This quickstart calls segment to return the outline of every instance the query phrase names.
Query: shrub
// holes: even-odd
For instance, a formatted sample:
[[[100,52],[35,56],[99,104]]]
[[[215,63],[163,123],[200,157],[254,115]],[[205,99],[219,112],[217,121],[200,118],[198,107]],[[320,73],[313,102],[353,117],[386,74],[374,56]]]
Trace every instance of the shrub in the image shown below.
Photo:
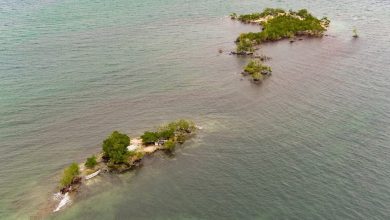
[[[253,80],[256,81],[260,81],[264,78],[263,77],[259,72],[254,72],[256,73],[251,74]]]
[[[303,18],[307,18],[311,16],[313,16],[306,10],[308,9],[302,9],[297,12],[296,13],[297,15]]]
[[[158,133],[158,137],[164,139],[169,139],[173,137],[174,137],[174,129],[173,129],[169,127],[164,127],[159,129],[161,130]]]
[[[142,159],[145,155],[145,153],[143,152],[136,152],[134,156],[136,160],[138,160]]]
[[[328,27],[330,23],[330,20],[326,17],[324,17],[321,19],[321,23],[324,27]]]
[[[195,124],[191,121],[182,119],[177,121],[169,123],[167,126],[171,129],[172,129],[176,132],[193,132],[191,131],[195,130]]]
[[[178,134],[176,137],[176,141],[181,144],[183,144],[186,140],[186,136],[183,134]]]
[[[97,157],[93,155],[92,157],[87,158],[87,159],[85,163],[85,165],[86,167],[91,169],[95,167],[97,163],[96,158]]]
[[[291,16],[279,16],[274,18],[269,21],[263,26],[264,30],[258,35],[258,41],[262,42],[265,41],[271,41],[278,40],[284,38],[292,37],[300,33],[304,33],[308,35],[316,35],[317,33],[321,33],[326,30],[321,26],[321,21],[311,16],[305,15],[309,16],[303,20],[300,20],[299,18]]]
[[[79,167],[77,163],[72,163],[70,166],[65,169],[62,177],[60,181],[60,183],[62,187],[66,187],[70,185],[74,179],[79,173]]]
[[[164,144],[165,149],[171,152],[174,151],[175,147],[175,143],[174,142],[169,140],[170,141],[166,141]]]
[[[156,132],[154,132],[146,131],[141,137],[143,143],[146,144],[152,144],[159,140],[159,134]]]
[[[133,150],[134,151],[129,151],[127,152],[127,156],[130,157],[135,156],[137,153],[137,151]]]
[[[193,132],[196,128],[194,123],[191,121],[182,119],[170,123],[160,127],[157,132],[147,131],[141,136],[142,142],[145,144],[152,144],[162,139],[168,140],[168,139],[172,140],[173,139],[178,139],[179,136],[184,136],[179,138],[179,139],[183,140],[184,139],[186,134]]]
[[[238,18],[238,17],[236,13],[231,13],[230,16],[231,19],[234,20]]]
[[[247,14],[241,15],[238,17],[238,21],[239,20],[243,22],[247,22],[251,21],[256,20],[262,17],[260,13],[253,13],[251,14]]]
[[[261,14],[260,13],[261,17],[270,16],[276,16],[280,13],[286,13],[285,10],[284,10],[280,8],[266,8],[266,10],[265,8]]]
[[[244,39],[240,39],[237,45],[236,53],[237,51],[237,53],[244,52],[252,52],[254,51],[253,44],[250,38],[242,38]]]
[[[257,60],[251,60],[246,66],[244,70],[245,72],[251,76],[253,80],[257,81],[261,81],[264,77],[264,76],[269,75],[272,71],[270,67],[263,64],[261,61]]]
[[[127,151],[127,147],[130,143],[130,139],[126,134],[122,134],[117,131],[114,131],[107,139],[103,141],[103,150],[105,155],[109,158],[110,162],[117,163],[121,163],[125,161],[126,159]]]
[[[243,22],[248,22],[260,19],[261,18],[268,16],[276,16],[280,14],[281,13],[286,13],[283,9],[277,8],[267,8],[263,10],[264,11],[260,13],[256,13],[246,14],[238,16],[238,20],[242,21]],[[236,17],[237,19],[237,14]]]
[[[353,28],[353,32],[352,30],[353,34],[354,39],[355,38],[359,38],[358,37],[357,29],[355,28]]]

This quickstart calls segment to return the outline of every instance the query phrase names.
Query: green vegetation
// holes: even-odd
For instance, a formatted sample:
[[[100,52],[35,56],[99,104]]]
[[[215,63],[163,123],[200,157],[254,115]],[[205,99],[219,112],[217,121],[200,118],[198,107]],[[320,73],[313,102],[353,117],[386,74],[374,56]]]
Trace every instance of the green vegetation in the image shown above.
[[[171,129],[175,132],[173,133],[190,133],[194,131],[196,129],[195,126],[194,122],[187,120],[182,119],[177,121],[172,122],[165,126],[160,127],[160,129]]]
[[[110,161],[111,162],[115,164],[116,163],[122,163],[126,161],[127,159],[127,152],[128,154],[127,147],[130,143],[130,139],[126,134],[122,134],[117,131],[114,131],[107,139],[103,141],[103,150],[105,157],[108,157]]]
[[[181,144],[183,144],[186,140],[186,135],[184,134],[179,134],[176,136],[176,140],[175,138],[176,142],[177,142]]]
[[[165,142],[164,145],[165,149],[171,152],[173,152],[175,148],[175,144],[176,145],[174,141],[169,140]]]
[[[153,144],[159,140],[159,136],[158,132],[156,132],[146,131],[141,137],[143,144],[147,145],[152,144]]]
[[[143,143],[147,145],[152,144],[159,141],[165,141],[165,142],[164,146],[168,146],[166,144],[168,141],[169,148],[173,150],[174,148],[174,144],[172,147],[169,141],[172,141],[175,145],[176,141],[178,143],[184,143],[186,139],[187,135],[195,130],[195,125],[192,121],[186,120],[178,120],[165,125],[159,127],[157,131],[146,131],[141,137]]]
[[[66,187],[72,184],[72,183],[74,179],[79,173],[79,168],[78,164],[74,163],[73,162],[70,166],[65,169],[62,177],[60,181],[61,185],[61,187]]]
[[[158,134],[158,138],[161,139],[167,140],[173,137],[175,132],[174,128],[170,127],[164,127],[160,128],[158,133],[156,134]]]
[[[237,46],[236,51],[237,53],[246,52],[252,52],[254,51],[253,44],[251,40],[247,38],[243,38],[237,42]]]
[[[267,16],[278,16],[279,14],[286,13],[283,9],[277,8],[265,8],[263,12],[259,13],[246,14],[238,16],[238,18],[237,19],[245,23],[257,20],[263,18]],[[234,12],[233,14],[235,14]],[[237,18],[237,15],[236,16]]]
[[[325,29],[329,27],[330,23],[330,20],[326,17],[324,17],[320,19],[321,23],[321,24]]]
[[[231,19],[234,20],[238,18],[238,15],[235,13],[231,13],[230,16]]]
[[[359,37],[357,33],[357,29],[355,28],[353,28],[352,32],[353,30],[353,36],[354,38],[358,38]]]
[[[132,161],[141,160],[145,155],[145,153],[140,151],[129,151],[128,154],[128,158],[129,156]]]
[[[85,163],[85,167],[90,168],[88,169],[93,169],[96,165],[97,163],[96,158],[97,157],[93,155],[92,157],[87,158],[86,162]]]
[[[320,20],[309,13],[306,9],[302,9],[296,12],[292,11],[286,12],[281,9],[275,9],[267,8],[261,13],[256,13],[245,15],[239,15],[238,20],[245,22],[254,22],[261,23],[264,31],[256,33],[251,32],[241,34],[236,41],[237,45],[237,52],[242,52],[253,51],[253,45],[257,45],[263,42],[280,40],[286,38],[292,38],[296,36],[313,36],[317,37],[323,34],[330,21],[325,17]],[[261,22],[257,22],[257,20],[261,19],[263,20]]]
[[[143,152],[136,152],[134,156],[135,159],[138,160],[142,159],[145,155],[145,153]]]
[[[244,70],[244,73],[251,76],[254,81],[262,81],[265,77],[270,75],[272,71],[270,67],[265,65],[259,60],[251,60],[247,65]]]
[[[154,132],[150,131],[146,131],[141,137],[142,140],[144,144],[153,144],[158,141],[161,140],[166,140],[173,139],[174,137],[179,135],[183,133],[190,133],[195,130],[195,126],[193,122],[186,120],[179,120],[170,123],[166,125],[159,127],[158,131]]]
[[[63,174],[60,180],[60,192],[64,194],[71,191],[76,191],[86,176],[94,173],[98,170],[109,171],[121,173],[140,166],[142,158],[146,155],[154,152],[158,150],[164,150],[167,152],[173,152],[176,146],[185,142],[186,140],[196,128],[194,122],[187,120],[177,120],[162,126],[157,129],[157,131],[147,131],[141,136],[143,142],[147,144],[158,141],[159,147],[144,148],[144,146],[138,146],[139,143],[134,143],[136,145],[133,151],[128,151],[128,147],[130,143],[130,138],[125,134],[115,131],[103,141],[102,147],[104,151],[97,156],[93,155],[87,159],[84,164],[86,169],[80,174],[79,164],[73,163],[63,171]],[[99,174],[98,172],[89,178],[91,178]]]
[[[266,10],[265,8],[261,14],[260,13],[261,17],[270,16],[277,16],[277,15],[282,13],[286,13],[286,11],[280,8],[266,8]]]
[[[260,13],[254,13],[250,14],[246,14],[238,16],[238,20],[245,23],[248,22],[249,22],[260,19],[262,17]]]

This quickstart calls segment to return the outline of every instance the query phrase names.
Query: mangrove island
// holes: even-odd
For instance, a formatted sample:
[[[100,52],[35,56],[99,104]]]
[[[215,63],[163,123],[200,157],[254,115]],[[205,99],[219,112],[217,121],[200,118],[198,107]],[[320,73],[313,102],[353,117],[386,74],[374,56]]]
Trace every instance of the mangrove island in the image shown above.
[[[255,13],[239,15],[233,12],[230,16],[232,20],[237,20],[243,23],[248,24],[248,23],[260,25],[263,29],[259,32],[242,33],[236,40],[236,51],[232,52],[232,54],[241,55],[253,55],[256,48],[254,48],[262,43],[276,41],[284,39],[289,39],[292,44],[296,37],[322,37],[329,26],[330,20],[326,17],[319,19],[314,16],[305,9],[303,9],[296,11],[291,10],[287,11],[279,8],[267,8],[259,13]],[[261,82],[264,76],[270,76],[271,69],[261,63],[261,60],[251,60],[245,68],[243,75],[251,75],[254,82]]]
[[[173,153],[177,145],[182,144],[195,133],[196,127],[192,121],[182,119],[160,126],[154,131],[146,131],[140,137],[131,139],[128,135],[115,131],[104,140],[102,144],[102,152],[90,157],[82,164],[73,163],[63,171],[63,174],[60,180],[60,191],[58,194],[61,200],[54,210],[54,212],[58,211],[63,207],[70,202],[70,193],[73,197],[84,182],[98,175],[102,172],[113,173],[121,173],[138,167],[145,156],[160,150],[164,151],[169,154]]]

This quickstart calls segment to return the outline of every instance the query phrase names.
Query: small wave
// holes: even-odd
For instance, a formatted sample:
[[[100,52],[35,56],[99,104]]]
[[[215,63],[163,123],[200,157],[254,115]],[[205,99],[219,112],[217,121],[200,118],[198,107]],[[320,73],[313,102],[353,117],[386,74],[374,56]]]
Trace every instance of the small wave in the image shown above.
[[[53,199],[56,201],[59,201],[64,197],[62,193],[58,192],[53,195]]]
[[[71,203],[71,200],[67,192],[65,195],[62,195],[61,193],[58,193],[54,194],[54,199],[58,201],[59,199],[60,201],[57,207],[52,211],[55,212],[56,212],[60,210],[65,206],[70,203]]]
[[[204,128],[201,126],[196,126],[197,129],[202,130]]]

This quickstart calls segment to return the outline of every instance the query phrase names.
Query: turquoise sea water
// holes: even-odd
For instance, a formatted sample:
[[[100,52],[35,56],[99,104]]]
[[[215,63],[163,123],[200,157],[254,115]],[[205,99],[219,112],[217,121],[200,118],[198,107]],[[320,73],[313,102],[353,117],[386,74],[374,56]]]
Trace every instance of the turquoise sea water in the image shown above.
[[[385,0],[312,1],[218,0],[181,1],[69,0],[0,0],[0,219],[26,219],[43,216],[54,219],[390,219],[390,213],[390,39],[390,2]],[[141,170],[117,176],[102,175],[95,184],[86,187],[69,208],[54,215],[46,215],[62,169],[73,161],[80,162],[100,149],[100,142],[114,129],[137,136],[147,129],[177,118],[191,118],[203,127],[196,137],[179,149],[174,158],[160,154],[146,160]],[[307,8],[319,17],[328,16],[333,22],[326,38],[300,41],[291,45],[286,41],[264,45],[260,51],[273,58],[269,63],[273,68],[273,76],[260,86],[252,85],[238,74],[247,60],[227,55],[234,47],[233,42],[240,32],[257,31],[259,27],[233,22],[226,16],[232,12],[245,13],[260,10],[266,7]],[[353,26],[357,28],[360,38],[356,40],[351,38]]]

